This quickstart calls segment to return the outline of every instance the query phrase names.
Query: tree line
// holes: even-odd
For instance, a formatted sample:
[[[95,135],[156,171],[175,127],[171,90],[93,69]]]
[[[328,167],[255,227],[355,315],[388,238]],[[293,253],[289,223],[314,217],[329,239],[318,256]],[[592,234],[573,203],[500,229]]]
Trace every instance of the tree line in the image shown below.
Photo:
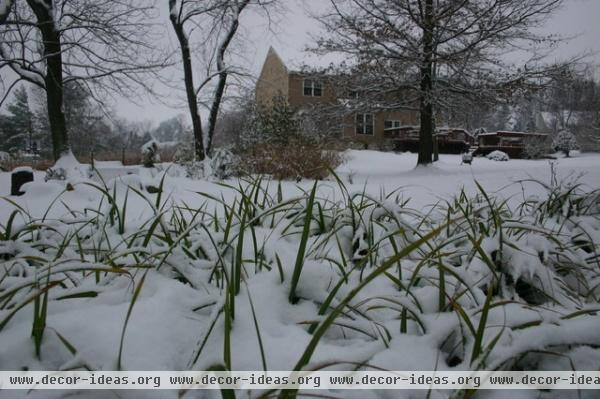
[[[0,68],[4,90],[0,105],[6,101],[11,91],[24,81],[44,92],[53,157],[57,159],[71,150],[74,127],[69,125],[65,104],[71,100],[65,97],[69,86],[77,85],[85,88],[86,92],[100,104],[112,95],[134,98],[141,91],[158,96],[154,82],[170,84],[164,77],[165,68],[178,64],[183,68],[185,89],[192,123],[197,158],[201,160],[210,155],[215,124],[230,77],[240,73],[226,62],[242,15],[252,9],[262,9],[273,2],[260,0],[173,0],[157,2],[149,0],[1,0],[0,5]],[[178,61],[171,49],[163,48],[162,31],[156,25],[160,6],[167,12],[176,35],[181,55]],[[200,120],[199,107],[209,108],[209,126],[204,130]],[[193,51],[200,55],[201,65],[196,65],[199,77],[194,78],[192,65]]]
[[[156,126],[150,121],[131,121],[118,117],[112,111],[101,109],[83,85],[73,83],[65,86],[64,91],[65,102],[64,111],[66,124],[70,127],[70,149],[75,155],[86,159],[93,154],[131,157],[131,153],[137,154],[143,144],[153,139],[168,142],[184,141],[192,135],[183,114],[162,121]],[[47,114],[46,100],[43,92],[35,88],[27,89],[25,85],[20,85],[15,89],[12,99],[7,102],[6,109],[0,115],[0,150],[17,156],[38,156],[45,159],[52,157],[52,145]]]

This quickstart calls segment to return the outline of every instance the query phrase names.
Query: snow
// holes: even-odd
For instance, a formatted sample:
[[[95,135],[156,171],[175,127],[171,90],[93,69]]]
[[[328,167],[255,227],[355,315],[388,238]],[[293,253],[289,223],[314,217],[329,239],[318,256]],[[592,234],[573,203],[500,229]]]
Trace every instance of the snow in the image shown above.
[[[12,170],[11,173],[28,172],[33,173],[33,169],[31,167],[27,166],[20,166],[22,167],[17,167]]]
[[[115,175],[106,180],[106,190],[115,195],[112,203],[101,195],[102,183],[80,177],[69,192],[61,182],[31,182],[24,186],[25,194],[0,207],[0,233],[18,205],[27,212],[14,217],[13,236],[0,242],[0,253],[5,259],[0,267],[0,297],[5,291],[47,279],[59,281],[66,287],[51,289],[41,357],[37,359],[31,337],[33,304],[26,304],[0,331],[0,370],[55,370],[83,363],[93,369],[115,369],[121,333],[135,288],[144,281],[126,329],[122,367],[129,370],[169,370],[204,369],[223,362],[224,293],[211,276],[216,263],[230,262],[236,252],[223,246],[225,222],[216,232],[210,215],[224,216],[224,209],[241,199],[238,190],[250,190],[248,183],[233,179],[222,182],[193,180],[159,170],[139,168],[132,174],[118,162],[96,162],[96,168]],[[434,166],[415,168],[416,155],[350,150],[346,155],[347,162],[335,171],[348,190],[346,194],[332,178],[319,182],[317,196],[325,208],[339,206],[339,220],[352,220],[348,208],[341,207],[348,194],[382,199],[362,216],[379,221],[369,226],[362,220],[354,231],[348,221],[331,240],[318,233],[308,238],[306,259],[296,291],[301,301],[290,305],[288,297],[303,225],[293,212],[265,216],[272,208],[254,210],[257,223],[240,239],[238,222],[234,220],[229,239],[235,249],[241,239],[244,268],[240,291],[235,300],[235,317],[231,337],[233,370],[259,370],[263,368],[253,312],[258,324],[269,370],[292,370],[313,336],[307,332],[308,324],[325,319],[320,309],[342,277],[339,266],[346,257],[348,282],[340,287],[329,306],[334,307],[373,270],[373,266],[357,267],[370,256],[393,255],[392,243],[383,237],[391,230],[404,232],[392,238],[395,246],[402,248],[415,239],[415,225],[426,214],[440,211],[433,204],[450,204],[462,189],[474,199],[481,185],[489,195],[507,200],[507,206],[516,207],[526,199],[542,201],[547,194],[542,183],[579,176],[581,185],[589,190],[600,189],[600,153],[553,161],[513,160],[498,163],[482,157],[474,157],[472,166],[462,165],[461,155],[442,155]],[[388,271],[407,285],[415,275],[410,295],[385,276],[378,276],[352,299],[352,310],[326,332],[310,361],[309,367],[333,362],[331,369],[354,368],[356,363],[394,370],[469,370],[473,339],[461,340],[465,325],[453,310],[440,312],[440,292],[436,285],[438,268],[421,265],[416,254]],[[594,370],[600,368],[600,316],[564,317],[578,310],[595,308],[596,301],[580,302],[567,294],[553,268],[558,248],[583,235],[598,243],[600,220],[584,215],[568,217],[568,203],[542,225],[527,216],[504,220],[502,234],[511,229],[530,229],[524,234],[501,238],[498,230],[478,243],[489,256],[498,251],[503,238],[503,274],[553,292],[556,302],[538,308],[524,304],[519,293],[504,292],[512,301],[490,309],[483,345],[487,345],[504,329],[485,366],[500,365],[528,350],[565,350],[576,369]],[[448,232],[447,252],[456,251],[455,258],[447,257],[446,288],[477,326],[486,297],[482,287],[493,279],[488,265],[475,255],[469,237]],[[552,370],[569,370],[572,364],[562,356],[546,357],[539,354],[523,360],[530,367]],[[281,182],[283,201],[303,197],[314,181]],[[329,396],[364,398],[402,398],[397,392],[357,391]],[[177,398],[178,392],[127,392],[118,392],[122,398],[150,397]],[[54,166],[76,173],[86,168],[69,153]],[[81,256],[75,244],[58,255],[56,249],[63,238],[78,235],[85,252]],[[590,255],[581,249],[566,253],[576,265]],[[402,307],[419,316],[406,321],[406,332],[400,331]],[[7,196],[11,173],[1,173],[0,195]],[[187,224],[177,232],[174,205],[179,206]],[[38,220],[48,229],[28,233],[27,220]],[[79,352],[74,358],[59,340],[57,333],[67,339]],[[157,228],[147,243],[134,238],[140,231],[143,237],[151,225]],[[473,215],[487,212],[485,200],[474,201]],[[162,187],[161,199],[144,191],[147,186]],[[26,299],[22,289],[14,297],[1,300],[15,304]],[[97,284],[94,273],[81,273],[82,267],[102,269]],[[60,297],[93,291],[94,297],[64,299]],[[0,397],[28,397],[26,392],[0,392]],[[407,397],[426,398],[427,391],[403,392]],[[264,190],[275,197],[279,187],[275,181]],[[455,367],[445,363],[450,356],[462,357]],[[436,391],[430,397],[447,398],[452,392]],[[317,209],[311,231],[320,230]],[[373,242],[382,242],[376,252],[368,254]],[[538,320],[540,324],[529,328],[515,328]],[[206,343],[195,364],[193,360],[206,337]],[[0,308],[0,324],[10,310]],[[33,392],[31,397],[45,397],[42,392]],[[119,217],[126,221],[120,233]],[[95,223],[97,213],[107,215]],[[284,221],[270,226],[269,219]],[[38,245],[29,245],[34,234]],[[333,225],[332,215],[324,223]],[[257,392],[242,397],[259,397]],[[171,233],[173,243],[164,238]],[[3,280],[4,269],[11,271]]]
[[[154,152],[156,148],[159,148],[160,144],[157,140],[152,139],[142,145],[141,150],[143,154],[149,153],[150,152]]]
[[[497,150],[490,152],[486,157],[488,159],[494,161],[508,161],[509,159],[509,155],[504,152]]]
[[[66,180],[78,181],[82,179],[85,179],[89,176],[90,166],[86,164],[81,164],[70,150],[68,152],[62,155],[51,168],[52,170],[65,172],[64,173]]]

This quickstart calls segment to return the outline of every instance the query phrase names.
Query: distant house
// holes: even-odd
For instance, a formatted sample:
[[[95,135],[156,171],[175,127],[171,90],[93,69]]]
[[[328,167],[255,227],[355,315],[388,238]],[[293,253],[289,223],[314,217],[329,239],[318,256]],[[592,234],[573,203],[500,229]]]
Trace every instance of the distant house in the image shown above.
[[[319,76],[303,72],[289,70],[284,62],[273,48],[270,48],[262,68],[256,87],[256,102],[267,106],[277,97],[282,97],[301,115],[305,109],[333,106],[344,107],[350,100],[359,98],[359,94],[355,92],[341,93],[336,84],[336,76]],[[419,112],[412,110],[373,111],[365,109],[365,111],[343,113],[339,125],[339,136],[348,141],[360,143],[366,146],[386,147],[402,151],[417,151],[419,139]],[[474,144],[474,137],[462,128],[440,128],[436,134],[439,152],[460,153]]]
[[[525,132],[503,131],[496,131],[498,132],[482,133],[477,136],[478,146],[476,154],[481,155],[486,155],[491,152],[497,150],[505,152],[512,158],[520,158],[524,156],[523,152],[530,139],[532,142],[547,140],[549,136],[545,133]]]
[[[335,77],[316,77],[307,73],[289,70],[285,64],[273,48],[269,50],[256,86],[256,100],[258,104],[267,105],[277,97],[282,97],[286,99],[290,106],[300,112],[304,109],[311,107],[328,106],[342,106],[350,99],[356,96],[356,93],[346,93],[342,97],[335,86]],[[413,111],[396,110],[392,111],[367,111],[344,115],[339,126],[339,135],[345,139],[367,145],[375,144],[380,145],[389,138],[386,131],[404,126],[414,126],[418,121],[418,113]]]

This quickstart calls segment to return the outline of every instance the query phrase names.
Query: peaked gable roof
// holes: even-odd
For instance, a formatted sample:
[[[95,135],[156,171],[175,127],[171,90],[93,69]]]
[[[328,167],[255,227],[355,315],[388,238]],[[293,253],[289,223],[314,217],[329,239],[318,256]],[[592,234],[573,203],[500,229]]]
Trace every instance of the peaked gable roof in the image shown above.
[[[270,63],[277,63],[281,67],[287,72],[289,73],[289,71],[285,63],[274,48],[271,46],[268,51],[261,70],[261,76],[264,74],[266,66]]]

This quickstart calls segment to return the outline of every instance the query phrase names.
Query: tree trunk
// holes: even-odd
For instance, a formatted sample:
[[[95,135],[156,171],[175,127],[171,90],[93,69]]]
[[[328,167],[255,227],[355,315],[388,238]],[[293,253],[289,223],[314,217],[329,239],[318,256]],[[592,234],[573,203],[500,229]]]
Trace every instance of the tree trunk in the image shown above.
[[[38,26],[41,31],[44,49],[44,55],[47,70],[44,78],[47,101],[47,108],[52,141],[54,159],[56,160],[69,151],[68,137],[64,112],[63,107],[63,84],[62,55],[60,34],[56,29],[52,10],[53,4],[51,0],[27,0],[30,7],[36,16]]]
[[[424,21],[423,28],[423,58],[420,73],[420,129],[419,142],[418,165],[426,165],[432,163],[433,141],[433,135],[434,125],[433,120],[434,116],[433,105],[433,7],[433,0],[426,0]]]
[[[228,73],[225,71],[219,72],[219,78],[209,116],[209,126],[207,134],[206,154],[209,158],[212,148],[212,141],[214,134],[220,106],[224,92],[225,87]]]
[[[191,56],[189,45],[189,41],[184,31],[183,24],[178,21],[178,16],[171,11],[170,19],[180,45],[184,75],[184,81],[187,100],[191,118],[194,138],[194,151],[196,160],[204,160],[205,156],[203,137],[202,125],[197,102],[197,97],[195,92]],[[175,0],[169,0],[170,11],[175,9]]]
[[[233,38],[239,26],[239,16],[245,7],[249,4],[249,0],[244,0],[238,7],[237,11],[229,31],[218,49],[217,60],[217,66],[219,74],[219,78],[215,92],[209,116],[208,128],[206,146],[206,154],[209,158],[212,147],[212,143],[218,115],[224,92],[228,75],[224,61],[225,53]]]

